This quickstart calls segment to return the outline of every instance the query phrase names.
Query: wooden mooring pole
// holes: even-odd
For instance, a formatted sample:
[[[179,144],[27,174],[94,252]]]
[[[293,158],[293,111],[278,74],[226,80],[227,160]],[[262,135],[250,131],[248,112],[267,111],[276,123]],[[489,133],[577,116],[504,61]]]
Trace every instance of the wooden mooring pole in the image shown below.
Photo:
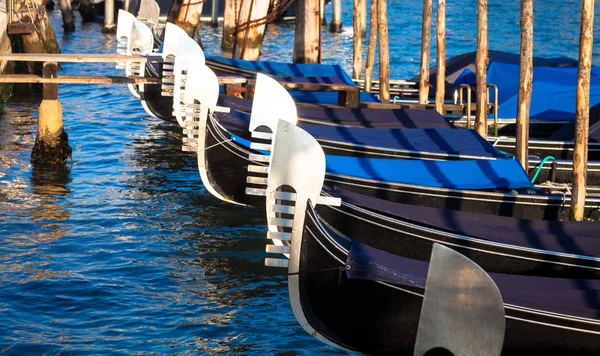
[[[367,92],[371,92],[372,74],[374,64],[376,43],[377,43],[377,0],[371,0],[370,13],[370,19],[368,45],[367,55],[365,69],[365,89]]]
[[[210,25],[215,28],[218,27],[218,16],[219,0],[212,0],[211,7],[211,20]]]
[[[183,0],[180,6],[179,14],[178,15],[175,24],[181,28],[191,37],[193,37],[195,30],[200,26],[201,16],[203,6],[203,2],[199,2],[194,0]]]
[[[304,0],[296,2],[296,7],[295,14],[296,18],[295,25],[295,32],[293,54],[293,63],[320,63],[321,59],[321,19],[319,10],[320,6],[320,0]]]
[[[361,39],[364,39],[366,36],[366,30],[367,14],[367,10],[366,12],[367,6],[367,0],[361,0],[361,7],[362,11],[361,16],[361,27],[360,31],[361,35]]]
[[[341,0],[333,0],[332,2],[333,4],[332,19],[330,23],[330,32],[337,33],[341,32],[342,27],[341,12],[342,14],[341,7]]]
[[[70,0],[59,0],[59,6],[62,14],[63,22],[63,28],[65,33],[70,32],[75,32],[74,16]]]
[[[422,21],[421,48],[420,74],[419,95],[419,104],[427,104],[429,95],[429,72],[430,52],[431,30],[432,6],[432,0],[423,0]]]
[[[573,186],[570,216],[570,220],[583,221],[585,203],[588,147],[589,119],[590,79],[592,59],[593,35],[594,0],[582,0],[581,20],[579,44],[579,58],[576,99],[576,112],[574,150],[573,159]]]
[[[224,16],[223,27],[222,46],[222,50],[226,53],[230,53],[233,51],[234,43],[234,34],[236,23],[236,14],[238,13],[238,9],[234,6],[238,3],[236,0],[225,0]]]
[[[35,164],[65,164],[68,158],[71,156],[72,150],[68,143],[68,136],[64,130],[62,118],[62,107],[58,99],[58,84],[51,84],[45,83],[43,86],[43,99],[38,109],[38,132],[31,157],[31,162]],[[58,65],[55,61],[43,64],[43,78],[55,78],[58,74]]]
[[[255,0],[243,0],[241,4],[239,19],[239,23],[242,28],[236,29],[234,50],[233,57],[248,60],[258,60],[260,55],[260,49],[262,45],[266,24],[255,26],[250,23],[254,20],[264,18],[267,14],[269,6],[269,1]]]
[[[105,0],[105,5],[104,3],[105,8],[104,25],[102,31],[102,32],[107,33],[111,33],[116,31],[116,28],[114,20],[114,0]]]
[[[476,60],[476,110],[475,129],[483,138],[487,138],[487,96],[486,73],[488,58],[488,27],[487,14],[488,0],[477,0],[477,37]]]
[[[353,62],[352,79],[360,79],[362,66],[362,27],[363,29],[362,20],[362,14],[367,11],[363,6],[363,0],[354,0],[353,5]]]
[[[327,25],[327,21],[325,13],[325,0],[320,0],[319,3],[319,9],[321,21],[322,26],[323,25]]]
[[[528,171],[528,153],[529,121],[530,105],[532,88],[533,68],[533,0],[521,0],[520,31],[521,29],[519,87],[518,92],[518,102],[516,122],[516,155],[517,159],[525,170]]]
[[[388,28],[386,0],[377,0],[377,14],[379,46],[379,60],[380,96],[381,102],[388,103],[390,100],[389,85],[389,53],[388,32]]]
[[[436,27],[436,43],[437,47],[436,58],[436,88],[435,107],[437,112],[444,115],[445,85],[445,79],[446,65],[445,61],[446,47],[446,26],[445,22],[446,0],[438,0]]]

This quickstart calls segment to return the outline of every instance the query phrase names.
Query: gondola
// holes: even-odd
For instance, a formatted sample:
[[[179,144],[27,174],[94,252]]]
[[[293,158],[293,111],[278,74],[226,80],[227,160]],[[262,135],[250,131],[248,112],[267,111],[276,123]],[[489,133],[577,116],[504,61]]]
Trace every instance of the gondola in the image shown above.
[[[562,194],[543,194],[531,184],[516,161],[504,159],[486,159],[450,162],[438,161],[405,161],[363,158],[330,155],[328,159],[338,163],[328,167],[327,184],[393,201],[432,207],[535,219],[562,220],[569,216],[570,198]],[[193,123],[196,139],[199,145],[197,149],[199,170],[204,184],[217,197],[226,201],[249,205],[263,204],[261,200],[245,192],[260,194],[264,190],[268,160],[263,154],[270,148],[268,133],[257,131],[248,134],[248,129],[263,126],[273,127],[272,120],[286,116],[291,122],[295,116],[294,112],[283,114],[286,108],[293,107],[293,100],[284,92],[270,86],[264,92],[260,78],[257,82],[256,111],[251,115],[262,120],[249,124],[242,120],[244,114],[234,112],[214,114]],[[412,181],[393,173],[388,174],[385,166],[407,169],[443,169],[446,173],[440,172],[440,177],[450,180],[463,172],[455,170],[471,166],[479,176],[467,176],[471,183],[458,183],[452,186],[429,180],[429,185],[421,184],[419,175],[415,175]],[[591,198],[588,202],[586,213],[589,218],[597,217],[600,200]],[[268,105],[261,105],[262,93],[268,93]],[[283,103],[287,100],[287,105],[280,105],[274,110],[270,102]],[[248,170],[252,171],[253,177],[245,178]],[[213,95],[213,103],[206,106],[215,105],[218,99]],[[213,87],[217,87],[216,79],[213,74]],[[211,74],[207,68],[206,79]],[[259,112],[261,107],[267,111]],[[328,146],[322,145],[327,152]],[[479,186],[468,186],[473,183]]]
[[[294,125],[281,121],[274,145],[266,197],[267,215],[270,239],[285,242],[278,245],[268,245],[267,252],[286,254],[290,259],[266,259],[267,265],[288,267],[288,279],[291,305],[296,317],[305,330],[321,340],[342,348],[369,354],[410,354],[415,347],[420,319],[426,311],[422,310],[423,298],[431,272],[427,275],[428,263],[405,257],[406,251],[395,248],[396,239],[356,228],[348,235],[342,234],[317,212],[314,206],[339,204],[330,198],[321,198],[321,187],[325,173],[325,156],[315,140]],[[600,305],[592,301],[600,288],[600,281],[579,276],[569,278],[490,273],[503,298],[506,327],[502,349],[502,354],[519,355],[540,355],[550,353],[588,355],[597,354],[600,349]],[[482,313],[489,312],[486,298],[479,299],[459,292],[456,301],[451,293],[437,298],[448,298],[445,308],[452,308],[455,303],[463,302],[475,310],[481,308]],[[464,286],[472,284],[473,273],[465,273],[445,280],[447,284],[457,283]],[[504,265],[511,265],[510,256],[504,255]],[[475,263],[486,263],[486,258],[480,257]],[[423,247],[426,255],[432,248]],[[482,329],[481,337],[488,336]],[[546,256],[551,256],[553,252],[547,251]]]

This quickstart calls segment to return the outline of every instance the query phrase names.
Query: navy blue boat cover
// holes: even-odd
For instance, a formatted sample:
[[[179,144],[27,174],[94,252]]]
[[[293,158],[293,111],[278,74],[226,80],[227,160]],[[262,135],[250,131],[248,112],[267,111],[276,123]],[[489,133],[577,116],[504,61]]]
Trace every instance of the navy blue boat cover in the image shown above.
[[[299,120],[304,121],[312,121],[324,125],[358,126],[367,127],[392,128],[453,128],[454,126],[440,114],[434,110],[393,109],[387,110],[360,108],[361,109],[349,108],[329,108],[318,106],[305,106],[299,105],[297,109]],[[239,98],[233,96],[220,94],[218,105],[228,107],[235,111],[251,112],[252,104],[251,100]]]
[[[501,153],[474,130],[442,129],[397,129],[327,126],[301,123],[297,125],[304,129],[317,139],[333,141],[340,146],[344,144],[366,146],[382,149],[391,149],[407,151],[439,154],[443,155],[448,154],[490,158],[507,158],[512,156]],[[218,114],[217,118],[220,124],[228,130],[232,131],[241,136],[248,137],[249,114],[233,111],[227,114]]]
[[[410,160],[359,158],[350,156],[339,156],[327,155],[326,160],[328,173],[396,183],[442,188],[449,188],[475,190],[496,189],[514,189],[535,188],[529,180],[527,175],[518,161],[512,159],[484,160],[438,161],[428,160]]]
[[[525,219],[484,214],[403,204],[364,195],[338,188],[333,188],[331,193],[341,198],[344,202],[403,221],[451,233],[524,248],[536,249],[583,256],[600,256],[600,241],[598,234],[599,223],[590,221],[578,222],[538,220]]]
[[[448,154],[465,156],[494,158],[506,158],[510,156],[500,152],[473,130],[441,129],[396,129],[374,128],[340,127],[309,124],[301,124],[300,126],[323,143],[324,140],[334,141],[344,144],[366,146],[377,148],[439,154],[444,155]]]
[[[500,291],[505,304],[520,306],[537,310],[592,319],[600,319],[600,304],[597,297],[600,292],[600,280],[594,280],[539,277],[490,273],[490,277],[494,280]],[[405,287],[411,287],[422,294],[425,287],[429,263],[405,258],[368,246],[353,239],[346,261],[348,279],[357,279],[378,281]]]

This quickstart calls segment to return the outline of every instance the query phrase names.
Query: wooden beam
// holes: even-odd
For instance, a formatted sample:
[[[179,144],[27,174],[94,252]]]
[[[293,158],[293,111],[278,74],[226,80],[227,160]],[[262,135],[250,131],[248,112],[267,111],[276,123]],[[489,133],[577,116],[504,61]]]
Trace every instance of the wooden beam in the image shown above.
[[[319,12],[320,0],[304,0],[295,2],[296,7],[295,14],[296,15],[293,55],[293,63],[320,63],[321,59],[321,20]]]
[[[419,98],[419,103],[424,104],[428,103],[429,91],[429,72],[430,52],[431,30],[432,6],[432,0],[423,0],[422,21],[421,48],[420,75]]]
[[[22,23],[20,22],[18,23],[14,23],[8,24],[7,29],[7,33],[10,35],[25,34],[29,34],[35,32],[35,26],[30,22],[26,22]]]
[[[382,102],[389,102],[390,98],[389,89],[389,54],[388,31],[386,0],[378,0],[377,5],[379,50],[379,65],[380,87],[380,97]]]
[[[162,62],[162,56],[147,56],[131,55],[109,54],[67,54],[63,53],[59,54],[45,53],[0,53],[0,61],[16,61],[39,62],[56,62],[63,63],[68,62],[91,63],[93,62],[98,63],[131,62],[140,62],[144,63],[148,61],[155,61]]]
[[[0,83],[42,83],[46,84],[50,83],[57,84],[161,84],[161,79],[157,78],[131,77],[119,76],[86,76],[64,75],[59,75],[53,78],[48,77],[48,78],[33,74],[5,74],[0,76]]]
[[[573,166],[573,190],[571,203],[570,220],[583,221],[585,203],[588,147],[589,119],[589,110],[590,78],[592,59],[593,37],[594,0],[582,0],[581,21],[579,43],[579,58],[576,101],[575,138],[574,143]]]
[[[353,62],[352,79],[360,79],[362,66],[362,14],[367,10],[362,7],[363,3],[363,0],[354,0],[353,3]]]
[[[476,106],[477,108],[475,122],[475,128],[480,135],[485,139],[487,136],[487,94],[486,75],[488,55],[488,38],[487,40],[488,29],[487,10],[488,4],[488,0],[477,0],[477,37],[476,60]]]
[[[367,92],[371,92],[372,74],[374,63],[375,55],[375,51],[377,40],[377,0],[371,0],[370,13],[370,24],[367,55],[365,70],[365,89]]]
[[[115,5],[114,0],[105,0],[104,3],[104,12],[105,10],[104,19],[104,25],[102,31],[103,32],[114,32],[116,29],[115,23],[114,10],[115,10],[114,5]]]
[[[444,116],[445,86],[446,62],[445,54],[446,56],[446,24],[445,20],[446,8],[446,0],[438,0],[436,31],[436,41],[437,47],[436,56],[436,90],[435,105],[436,111]]]
[[[518,97],[518,103],[516,121],[516,155],[517,159],[525,170],[528,171],[528,153],[529,123],[530,103],[531,99],[533,70],[533,0],[521,0],[521,11],[520,24],[521,32],[520,55],[520,67]]]

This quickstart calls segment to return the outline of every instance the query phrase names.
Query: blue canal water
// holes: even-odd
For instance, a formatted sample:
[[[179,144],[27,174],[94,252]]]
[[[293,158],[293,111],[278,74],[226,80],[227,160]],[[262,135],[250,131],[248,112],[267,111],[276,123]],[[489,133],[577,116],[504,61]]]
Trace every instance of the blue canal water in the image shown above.
[[[60,97],[64,110],[64,121],[74,153],[67,170],[31,166],[28,159],[35,139],[37,101],[22,97],[4,106],[0,122],[0,326],[0,353],[5,354],[247,354],[265,355],[342,354],[307,335],[294,320],[287,298],[286,280],[282,270],[264,267],[265,224],[263,211],[224,204],[211,197],[200,184],[194,155],[182,152],[179,127],[147,116],[136,98],[123,86],[90,86],[60,85]],[[579,1],[544,0],[535,2],[535,55],[577,57]],[[418,71],[421,1],[389,0],[391,71],[393,78],[410,78]],[[77,24],[77,33],[64,35],[58,10],[51,16],[61,49],[66,53],[111,53],[115,51],[114,35],[100,34],[101,24]],[[475,1],[448,1],[448,56],[475,49]],[[519,1],[490,1],[490,48],[518,52],[518,27]],[[344,0],[344,32],[334,35],[323,29],[323,62],[342,64],[349,71],[351,52],[351,1]],[[269,27],[263,50],[263,59],[291,61],[293,25],[282,24]],[[120,71],[106,64],[63,64],[61,74],[121,75]],[[202,29],[203,42],[209,52],[218,53],[220,32],[207,27]],[[600,46],[596,46],[593,59],[598,63]]]

